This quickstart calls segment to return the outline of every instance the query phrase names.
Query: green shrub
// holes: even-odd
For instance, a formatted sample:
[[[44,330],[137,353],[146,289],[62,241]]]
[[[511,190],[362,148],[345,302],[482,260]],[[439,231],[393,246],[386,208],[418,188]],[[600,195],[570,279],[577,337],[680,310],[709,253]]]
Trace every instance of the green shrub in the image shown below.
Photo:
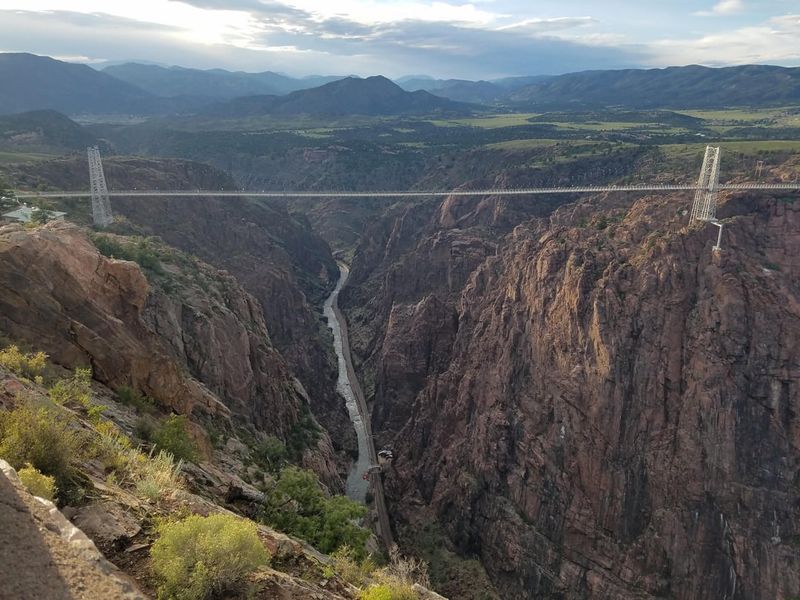
[[[364,544],[370,532],[354,523],[366,514],[366,507],[343,496],[325,497],[314,474],[308,471],[294,467],[286,467],[281,472],[274,487],[266,493],[260,516],[263,521],[277,529],[304,539],[323,552],[329,553],[344,545],[350,546],[357,557],[361,558],[364,554]]]
[[[91,398],[91,370],[87,368],[85,369],[79,368],[74,371],[73,376],[69,379],[61,379],[48,389],[48,396],[57,404],[73,408],[77,408],[81,407],[87,410],[92,407]]]
[[[197,457],[197,449],[187,429],[187,420],[185,416],[181,415],[171,415],[152,433],[152,440],[157,448],[168,452],[178,459],[185,461],[194,461]]]
[[[140,439],[146,441],[151,441],[155,430],[153,423],[148,417],[140,417],[136,419],[134,427],[134,434]]]
[[[329,553],[345,545],[352,545],[355,554],[360,558],[364,553],[364,545],[369,535],[369,531],[355,523],[366,515],[366,507],[343,496],[337,495],[325,501],[321,518],[320,528],[315,537],[315,543],[324,552]]]
[[[57,491],[54,477],[45,475],[28,463],[23,468],[18,471],[18,475],[25,488],[33,495],[53,501],[56,495]]]
[[[96,405],[92,403],[91,380],[92,376],[90,368],[79,368],[74,371],[72,378],[58,380],[48,391],[48,395],[54,403],[72,408],[83,409],[86,413],[88,420],[94,424],[100,423],[102,414],[108,409],[103,405]]]
[[[108,257],[136,262],[144,269],[153,273],[160,274],[164,272],[158,254],[151,241],[145,238],[127,238],[124,243],[112,237],[103,235],[93,235],[91,239],[101,254]]]
[[[131,449],[127,452],[125,470],[126,481],[132,482],[137,496],[146,500],[154,502],[171,493],[183,487],[180,479],[181,461],[175,461],[172,455],[164,451],[152,452],[147,456],[137,449]]]
[[[256,445],[253,449],[252,456],[255,462],[262,466],[266,470],[271,472],[276,470],[283,465],[288,455],[286,447],[283,442],[274,436],[270,435]]]
[[[343,579],[349,583],[357,587],[362,587],[366,581],[376,570],[376,566],[371,557],[367,557],[360,561],[356,557],[356,552],[349,546],[345,544],[339,547],[331,556],[333,560],[333,570]]]
[[[117,390],[117,394],[119,401],[128,406],[132,407],[138,412],[148,412],[154,408],[154,403],[150,398],[141,394],[136,390],[128,386],[122,386]]]
[[[0,365],[6,368],[15,374],[32,380],[41,375],[46,365],[47,356],[44,352],[30,353],[22,353],[16,345],[12,345],[8,347],[0,350]]]
[[[371,585],[368,589],[361,593],[360,600],[417,600],[418,596],[410,585],[397,582],[392,583],[384,583]]]
[[[153,570],[160,581],[158,592],[159,599],[192,600],[201,600],[239,591],[243,588],[249,575],[269,561],[269,556],[258,537],[255,524],[233,516],[220,514],[207,517],[191,516],[181,521],[163,525],[159,530],[160,536],[151,549]]]
[[[24,405],[11,411],[0,414],[0,456],[9,462],[15,469],[21,469],[28,463],[44,474],[53,476],[59,488],[65,490],[73,485],[73,480],[76,473],[75,464],[87,455],[86,438],[73,428],[71,421],[66,414],[42,408],[37,409]]]
[[[95,424],[94,430],[97,435],[93,436],[92,441],[92,446],[96,458],[100,460],[106,470],[117,471],[121,471],[127,467],[128,463],[128,454],[131,447],[131,442],[127,435],[123,432],[113,423],[109,421],[102,421]]]
[[[299,420],[292,427],[287,436],[287,441],[286,446],[289,454],[292,459],[297,462],[301,460],[304,450],[312,446],[319,439],[320,429],[309,410],[305,409]]]

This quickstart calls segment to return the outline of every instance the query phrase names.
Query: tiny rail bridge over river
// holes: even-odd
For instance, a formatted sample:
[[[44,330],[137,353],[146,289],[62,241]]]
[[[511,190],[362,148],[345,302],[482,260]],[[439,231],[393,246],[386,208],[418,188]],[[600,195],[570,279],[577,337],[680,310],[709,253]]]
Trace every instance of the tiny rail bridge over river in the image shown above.
[[[54,191],[36,192],[19,190],[14,193],[18,199],[41,198],[91,198],[94,224],[103,228],[113,222],[110,201],[111,197],[149,198],[154,197],[253,197],[280,198],[415,198],[461,196],[527,196],[561,194],[632,192],[660,193],[678,191],[691,191],[695,193],[690,220],[709,222],[719,227],[719,236],[714,250],[719,250],[722,233],[722,224],[716,219],[716,209],[719,191],[800,191],[800,182],[782,183],[719,183],[721,151],[719,147],[707,146],[698,181],[694,184],[652,184],[575,186],[465,190],[348,191],[336,190],[327,191],[187,190],[122,190],[108,191],[98,149],[94,147],[88,149],[90,180],[90,191]]]

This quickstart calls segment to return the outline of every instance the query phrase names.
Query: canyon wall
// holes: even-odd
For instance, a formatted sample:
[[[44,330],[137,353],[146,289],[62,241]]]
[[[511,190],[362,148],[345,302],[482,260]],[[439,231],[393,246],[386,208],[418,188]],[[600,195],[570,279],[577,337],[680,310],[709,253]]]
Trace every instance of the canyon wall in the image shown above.
[[[451,198],[443,202],[397,208],[367,232],[354,261],[350,287],[342,294],[354,348],[373,403],[373,427],[381,442],[394,446],[396,460],[385,481],[398,525],[415,527],[436,518],[457,550],[480,558],[503,598],[703,598],[756,599],[790,598],[800,594],[798,452],[800,387],[800,207],[795,199],[741,194],[724,198],[720,212],[726,223],[722,253],[711,253],[717,228],[687,224],[690,197],[679,194],[672,197],[599,197],[530,210],[529,219],[520,219],[520,207],[503,200]]]
[[[78,226],[56,222],[30,232],[15,224],[0,228],[0,333],[9,340],[46,352],[54,363],[69,368],[91,366],[95,379],[117,390],[126,385],[152,398],[159,404],[178,413],[209,418],[223,428],[229,418],[252,431],[271,434],[286,439],[310,409],[308,394],[272,342],[258,301],[245,291],[232,276],[166,247],[160,248],[159,270],[145,274],[136,263],[104,257]],[[328,435],[322,432],[306,460],[333,490],[342,489]]]
[[[328,246],[314,231],[302,215],[288,213],[286,205],[264,199],[256,200],[241,197],[201,198],[182,197],[116,198],[112,199],[112,210],[125,219],[112,228],[121,233],[159,237],[169,244],[231,274],[257,300],[272,343],[308,392],[313,413],[330,434],[334,445],[341,455],[340,469],[346,473],[345,455],[356,450],[355,436],[342,400],[335,392],[336,372],[329,331],[321,315],[322,301],[335,284],[339,272]],[[228,175],[210,166],[184,160],[111,157],[103,160],[109,189],[235,189],[235,184]],[[15,165],[8,176],[20,186],[33,187],[44,185],[64,189],[85,189],[88,169],[85,158],[74,157],[28,165]],[[65,201],[62,207],[74,219],[87,212],[89,202],[81,199]]]

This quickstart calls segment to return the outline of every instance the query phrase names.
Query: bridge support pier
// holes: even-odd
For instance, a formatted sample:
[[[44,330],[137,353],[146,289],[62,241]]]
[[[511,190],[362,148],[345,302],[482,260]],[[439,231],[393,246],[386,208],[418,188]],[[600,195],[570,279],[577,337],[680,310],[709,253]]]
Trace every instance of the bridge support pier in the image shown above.
[[[721,251],[721,241],[723,228],[723,224],[718,221],[713,221],[711,223],[719,228],[718,237],[716,245],[711,249],[717,253]]]

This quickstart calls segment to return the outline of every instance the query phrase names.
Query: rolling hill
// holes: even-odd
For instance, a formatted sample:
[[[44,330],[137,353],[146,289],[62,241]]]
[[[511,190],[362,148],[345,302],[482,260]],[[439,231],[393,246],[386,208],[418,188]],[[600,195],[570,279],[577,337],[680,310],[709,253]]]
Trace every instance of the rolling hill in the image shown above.
[[[148,92],[84,65],[63,62],[47,57],[24,53],[1,53],[0,58],[0,80],[5,83],[0,88],[0,114],[16,113],[37,110],[53,110],[68,114],[103,113],[125,113],[140,112],[144,109],[152,109],[155,98]]]
[[[201,70],[175,66],[167,67],[135,63],[107,66],[102,72],[145,90],[156,96],[167,97],[190,96],[212,98],[216,100],[255,95],[280,95],[321,85],[342,78],[335,76],[314,76],[298,79],[268,71],[257,73],[233,72],[222,69]]]
[[[442,80],[425,78],[407,78],[396,82],[406,91],[417,91],[422,90],[430,92],[438,96],[461,102],[489,104],[497,101],[508,95],[508,90],[488,81],[474,81],[455,79]]]
[[[471,112],[471,106],[436,96],[426,91],[408,92],[385,77],[375,76],[364,79],[350,77],[307,90],[300,90],[284,96],[254,96],[239,98],[209,108],[205,114],[228,117],[240,117],[271,114],[278,115],[295,115],[300,114],[337,116],[352,115],[364,115],[371,116],[452,113],[462,114]]]
[[[79,150],[84,150],[88,146],[97,143],[97,139],[84,128],[59,112],[44,110],[0,116],[0,149],[27,152],[61,152]]]
[[[521,88],[509,97],[515,105],[531,108],[554,108],[565,109],[573,107],[590,108],[616,106],[630,108],[700,108],[746,106],[776,106],[800,102],[800,69],[761,65],[715,68],[692,66],[644,70],[589,71],[559,76]]]

